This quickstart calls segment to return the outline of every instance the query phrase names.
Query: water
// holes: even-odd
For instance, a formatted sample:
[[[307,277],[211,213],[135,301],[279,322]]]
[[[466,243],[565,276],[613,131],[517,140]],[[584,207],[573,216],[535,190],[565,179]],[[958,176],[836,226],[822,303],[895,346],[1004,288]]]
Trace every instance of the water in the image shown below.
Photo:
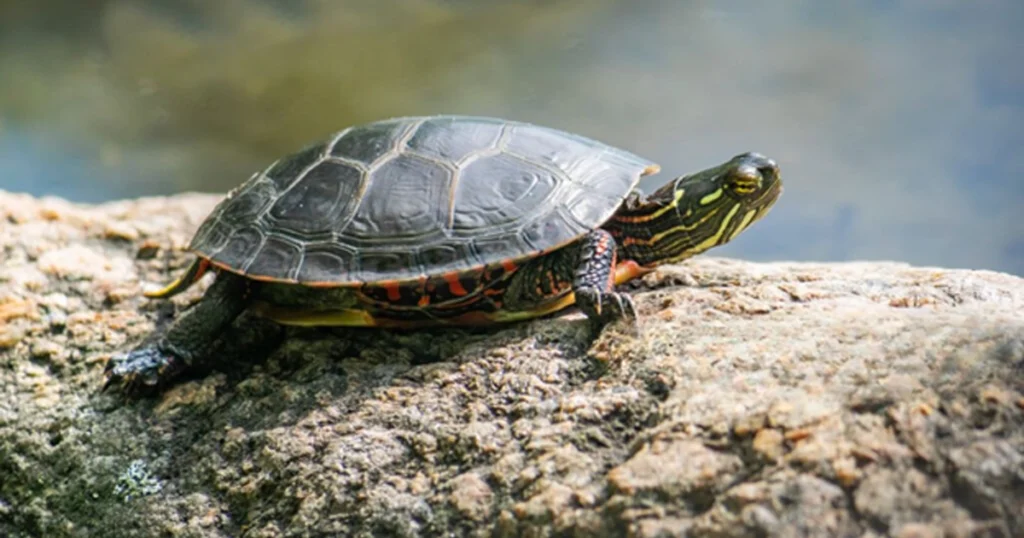
[[[120,0],[93,1],[71,12],[66,2],[21,0],[0,6],[0,188],[89,202],[194,190],[222,193],[279,156],[349,124],[407,114],[462,113],[509,117],[570,130],[630,149],[660,162],[664,171],[642,185],[649,190],[670,177],[713,165],[747,149],[769,154],[781,164],[787,191],[770,215],[718,253],[753,260],[900,260],[923,265],[993,269],[1024,275],[1024,189],[1017,156],[1024,147],[1024,45],[1024,3],[1014,0],[962,3],[918,0],[835,3],[790,0],[769,3],[606,0],[507,2],[434,0],[269,2],[250,0],[174,4]]]

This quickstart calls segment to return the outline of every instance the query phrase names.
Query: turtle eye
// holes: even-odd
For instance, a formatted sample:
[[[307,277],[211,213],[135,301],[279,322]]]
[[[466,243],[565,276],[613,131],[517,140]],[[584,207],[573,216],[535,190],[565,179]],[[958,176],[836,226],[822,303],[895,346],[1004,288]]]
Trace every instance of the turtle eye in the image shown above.
[[[763,175],[755,166],[749,165],[742,165],[735,168],[728,176],[726,180],[726,188],[731,192],[739,196],[746,196],[755,193],[761,189],[763,182]]]

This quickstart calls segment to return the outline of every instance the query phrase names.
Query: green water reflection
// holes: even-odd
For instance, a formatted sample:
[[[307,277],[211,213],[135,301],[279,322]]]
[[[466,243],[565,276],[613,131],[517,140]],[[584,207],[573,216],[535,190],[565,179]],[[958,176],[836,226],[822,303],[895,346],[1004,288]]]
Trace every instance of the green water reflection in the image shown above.
[[[277,157],[347,125],[388,116],[445,113],[503,116],[577,131],[659,160],[665,171],[647,185],[718,162],[747,149],[767,153],[781,163],[787,191],[770,216],[719,252],[749,259],[896,259],[918,264],[997,269],[1024,275],[1024,189],[1017,158],[1024,146],[1024,41],[1018,35],[1024,19],[1024,1],[1000,0],[978,3],[899,1],[845,3],[651,0],[500,1],[436,0],[147,2],[122,0],[25,0],[0,3],[0,188],[90,201],[192,190],[224,192]]]

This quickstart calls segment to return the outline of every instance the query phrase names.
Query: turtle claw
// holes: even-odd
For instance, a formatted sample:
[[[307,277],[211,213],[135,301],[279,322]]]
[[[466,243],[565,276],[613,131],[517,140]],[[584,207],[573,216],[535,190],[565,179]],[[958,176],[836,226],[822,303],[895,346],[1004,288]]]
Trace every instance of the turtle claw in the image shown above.
[[[639,337],[641,333],[638,316],[635,304],[631,296],[623,293],[612,293],[610,295],[615,303],[614,309],[617,314],[613,319],[608,321],[621,320],[629,324],[635,335]]]
[[[147,346],[112,357],[105,367],[106,380],[101,390],[105,392],[111,385],[118,385],[123,393],[134,395],[149,391],[172,378],[184,370],[185,362],[171,353],[165,351],[156,346]]]
[[[619,320],[630,322],[639,334],[638,319],[635,305],[632,297],[626,294],[617,292],[603,292],[595,288],[585,288],[576,291],[577,303],[580,308],[595,325],[601,326]]]

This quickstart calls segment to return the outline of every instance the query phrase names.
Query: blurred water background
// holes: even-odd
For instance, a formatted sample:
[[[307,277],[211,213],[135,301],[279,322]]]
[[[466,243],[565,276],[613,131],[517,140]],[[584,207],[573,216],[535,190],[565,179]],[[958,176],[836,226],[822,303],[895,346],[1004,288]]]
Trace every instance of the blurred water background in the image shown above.
[[[278,157],[348,125],[390,116],[453,113],[509,117],[578,132],[634,151],[660,162],[664,172],[643,184],[648,190],[671,176],[713,165],[747,149],[766,153],[781,163],[787,191],[770,215],[717,254],[756,260],[785,259],[812,260],[884,259],[939,266],[996,269],[1024,276],[1024,37],[1024,1],[876,0],[864,2],[628,0],[192,0],[1,0],[0,5],[0,189],[88,202],[187,191],[224,192]]]

